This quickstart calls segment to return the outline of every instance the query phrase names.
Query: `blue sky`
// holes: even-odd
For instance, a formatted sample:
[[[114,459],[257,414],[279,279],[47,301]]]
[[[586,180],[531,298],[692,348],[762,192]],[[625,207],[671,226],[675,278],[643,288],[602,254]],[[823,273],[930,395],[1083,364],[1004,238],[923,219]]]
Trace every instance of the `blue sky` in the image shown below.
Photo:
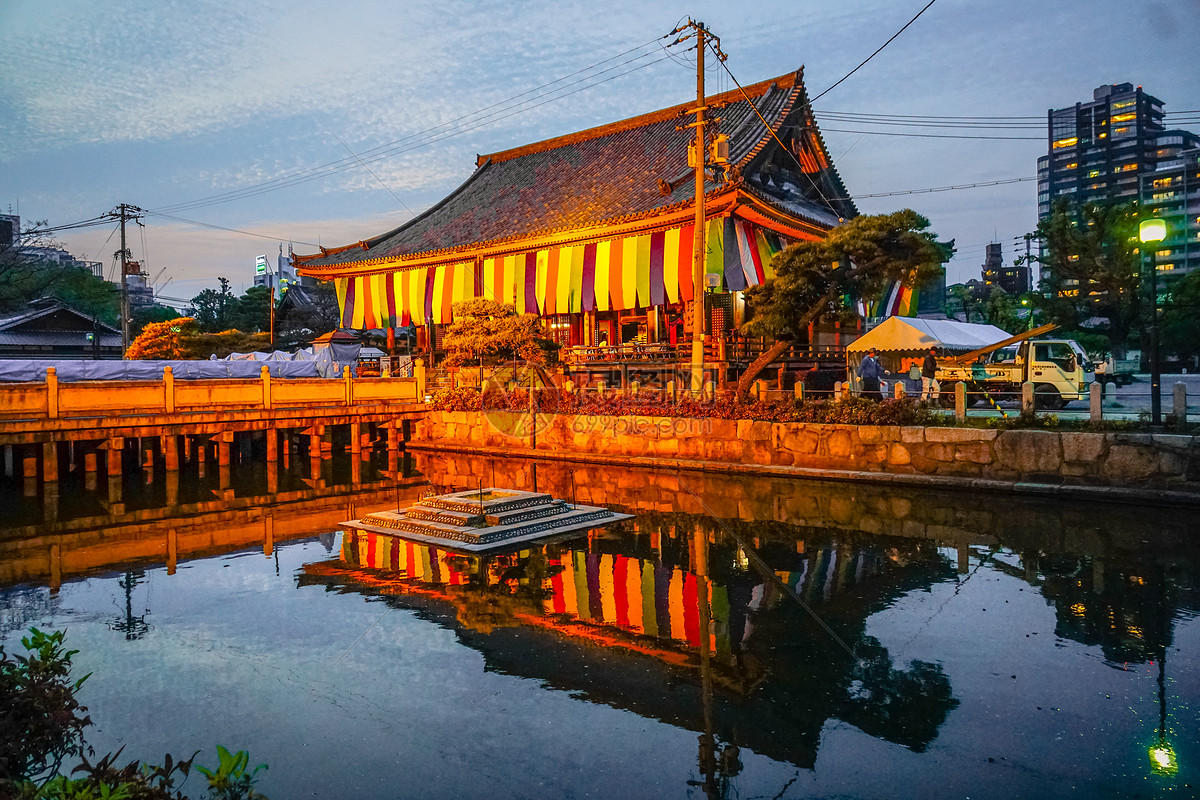
[[[691,14],[721,37],[730,70],[743,85],[804,67],[807,88],[814,96],[842,77],[918,12],[927,0],[812,0],[785,2],[483,2],[190,0],[186,2],[0,0],[0,209],[61,225],[97,216],[124,201],[152,211],[129,245],[170,297],[189,298],[225,275],[239,291],[252,281],[255,256],[292,241],[298,253],[351,242],[389,230],[448,194],[472,172],[475,156],[620,119],[694,98],[694,68],[652,43]],[[1200,109],[1200,87],[1194,57],[1200,38],[1200,0],[940,0],[870,63],[815,104],[818,122],[852,196],[1031,177],[1045,145],[1040,128],[985,130],[891,128],[912,133],[1031,137],[1010,139],[921,138],[842,132],[869,128],[822,116],[830,112],[946,116],[1032,116],[1089,98],[1096,85],[1126,81],[1142,85],[1175,112]],[[959,253],[949,267],[952,282],[977,277],[987,242],[1001,241],[1010,262],[1013,240],[1036,223],[1035,183],[1027,181],[984,188],[857,200],[868,214],[910,206],[930,218],[939,237],[956,239]],[[110,265],[118,241],[109,226],[60,235],[71,251]],[[630,50],[601,68],[562,81],[559,99],[496,108],[483,120],[479,111]],[[709,72],[710,91],[733,88],[727,77]],[[344,159],[345,168],[320,174],[306,171]],[[373,150],[391,144],[389,156],[371,160]],[[236,191],[235,200],[196,205]]]

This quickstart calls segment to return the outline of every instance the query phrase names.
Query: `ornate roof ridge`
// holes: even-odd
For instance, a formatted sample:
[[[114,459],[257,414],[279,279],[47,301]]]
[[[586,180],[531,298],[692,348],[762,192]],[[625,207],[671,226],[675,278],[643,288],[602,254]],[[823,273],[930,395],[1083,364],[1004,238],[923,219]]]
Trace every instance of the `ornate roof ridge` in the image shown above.
[[[477,157],[477,166],[487,160],[497,163],[528,155],[607,136],[624,131],[657,123],[694,111],[696,102],[690,101],[603,125],[502,151]],[[802,67],[798,70],[752,84],[741,89],[735,89],[715,95],[706,96],[705,102],[709,106],[740,101],[748,97],[754,99],[762,96],[773,87],[790,88],[802,83]]]

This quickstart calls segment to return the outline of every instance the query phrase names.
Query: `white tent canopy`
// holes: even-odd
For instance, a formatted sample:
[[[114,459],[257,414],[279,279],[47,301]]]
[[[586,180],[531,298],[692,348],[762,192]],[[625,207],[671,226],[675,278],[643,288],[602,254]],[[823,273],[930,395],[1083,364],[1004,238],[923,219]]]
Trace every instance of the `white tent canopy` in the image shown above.
[[[863,354],[873,347],[878,352],[916,353],[933,347],[950,352],[964,353],[1010,338],[1012,334],[992,325],[959,322],[951,320],[933,320],[891,316],[847,347],[847,354]]]

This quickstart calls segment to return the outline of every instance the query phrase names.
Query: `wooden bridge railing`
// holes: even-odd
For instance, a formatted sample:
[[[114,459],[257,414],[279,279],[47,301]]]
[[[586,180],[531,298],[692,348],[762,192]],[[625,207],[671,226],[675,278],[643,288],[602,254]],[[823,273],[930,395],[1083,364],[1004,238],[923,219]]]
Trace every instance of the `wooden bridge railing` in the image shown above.
[[[425,401],[425,372],[423,362],[416,361],[413,378],[354,378],[346,366],[340,379],[305,378],[274,380],[265,364],[258,379],[175,380],[171,366],[165,366],[162,381],[103,381],[59,382],[54,367],[48,367],[45,382],[0,383],[0,419],[57,419],[69,417],[120,416],[135,414],[162,414],[193,413],[217,410],[246,410],[306,406],[346,406]]]

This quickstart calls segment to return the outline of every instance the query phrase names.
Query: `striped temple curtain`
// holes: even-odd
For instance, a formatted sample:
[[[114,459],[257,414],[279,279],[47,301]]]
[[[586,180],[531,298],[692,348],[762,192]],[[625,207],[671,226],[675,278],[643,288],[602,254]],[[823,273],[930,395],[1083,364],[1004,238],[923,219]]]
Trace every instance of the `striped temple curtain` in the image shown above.
[[[859,301],[858,306],[859,314],[867,318],[883,318],[891,316],[916,317],[920,292],[898,281],[885,287],[880,296],[869,301]]]
[[[590,311],[626,310],[691,301],[692,295],[692,225],[604,241],[565,246],[484,259],[478,269],[473,261],[335,279],[343,328],[364,329],[452,322],[452,304],[479,296],[514,306],[518,312],[545,315]],[[790,242],[773,232],[732,216],[709,220],[707,233],[706,286],[715,283],[716,291],[739,291],[771,278],[770,260]]]

